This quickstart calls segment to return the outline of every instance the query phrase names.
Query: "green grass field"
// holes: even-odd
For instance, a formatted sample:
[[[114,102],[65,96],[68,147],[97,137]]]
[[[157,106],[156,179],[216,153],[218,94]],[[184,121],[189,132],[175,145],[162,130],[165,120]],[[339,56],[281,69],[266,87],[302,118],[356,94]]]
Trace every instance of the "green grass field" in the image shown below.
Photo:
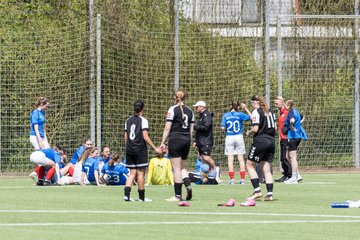
[[[239,203],[252,193],[252,188],[248,178],[245,186],[237,185],[229,186],[223,175],[224,183],[217,186],[193,186],[194,197],[190,207],[178,207],[176,203],[168,202],[164,200],[173,194],[173,186],[147,186],[145,195],[154,201],[149,203],[123,201],[123,187],[68,186],[60,187],[35,187],[30,179],[24,178],[0,178],[0,239],[147,239],[286,239],[358,239],[360,223],[360,209],[356,208],[342,209],[333,209],[329,206],[332,202],[350,200],[360,200],[360,175],[355,173],[347,174],[303,174],[304,181],[297,185],[274,184],[274,202],[257,201],[256,207],[240,207]],[[217,204],[226,202],[230,197],[238,201],[235,207],[218,207]],[[133,188],[132,197],[137,198],[137,189]],[[262,191],[266,192],[265,185],[261,185]]]

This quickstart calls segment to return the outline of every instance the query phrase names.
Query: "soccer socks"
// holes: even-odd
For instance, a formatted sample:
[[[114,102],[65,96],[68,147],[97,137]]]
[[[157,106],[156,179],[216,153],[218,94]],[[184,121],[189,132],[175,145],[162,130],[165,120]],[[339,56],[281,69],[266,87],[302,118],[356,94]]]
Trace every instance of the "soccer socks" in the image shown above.
[[[52,178],[55,172],[55,168],[53,167],[51,168],[47,171],[46,178],[47,181],[51,181]]]
[[[131,187],[125,187],[124,190],[124,200],[126,201],[130,201],[130,197]]]
[[[266,186],[268,194],[272,193],[271,194],[272,196],[273,188],[273,183],[268,183],[270,184],[266,183]]]
[[[72,176],[73,176],[74,172],[74,167],[70,166],[68,170],[69,175]]]
[[[38,173],[38,179],[43,180],[45,175],[45,170],[46,170],[44,166],[40,166]]]
[[[175,196],[179,198],[181,198],[182,194],[182,183],[175,183],[174,186]]]
[[[259,178],[254,178],[256,179],[251,179],[251,182],[254,189],[254,192],[260,192],[259,182]]]
[[[140,200],[144,201],[145,197],[145,190],[138,190],[139,197],[139,201]]]
[[[229,172],[229,174],[230,180],[234,179],[234,172]]]
[[[245,176],[246,172],[244,171],[240,171],[240,176],[243,181],[245,178]]]

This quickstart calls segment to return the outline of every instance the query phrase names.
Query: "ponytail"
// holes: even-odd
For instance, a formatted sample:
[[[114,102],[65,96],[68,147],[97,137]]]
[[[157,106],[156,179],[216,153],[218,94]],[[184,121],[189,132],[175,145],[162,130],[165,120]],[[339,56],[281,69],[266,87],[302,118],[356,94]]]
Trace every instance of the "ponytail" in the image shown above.
[[[184,91],[180,90],[179,90],[177,91],[176,91],[174,95],[175,101],[175,103],[179,105],[182,115],[182,119],[183,121],[185,120],[183,107],[182,104],[185,101],[186,97],[186,93]]]
[[[110,159],[108,163],[109,166],[114,166],[116,162],[117,163],[118,162],[120,158],[118,154],[117,153],[113,153],[112,155],[111,153]]]

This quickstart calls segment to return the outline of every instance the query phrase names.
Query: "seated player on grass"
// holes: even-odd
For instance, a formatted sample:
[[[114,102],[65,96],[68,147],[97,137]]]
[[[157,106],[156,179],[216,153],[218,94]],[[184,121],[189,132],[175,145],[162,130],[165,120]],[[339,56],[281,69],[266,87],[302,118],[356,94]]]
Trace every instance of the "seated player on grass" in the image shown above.
[[[127,177],[128,177],[129,171],[124,164],[121,164],[119,155],[115,153],[110,155],[110,159],[104,166],[101,171],[100,178],[100,182],[107,185],[125,185]]]
[[[156,157],[151,159],[150,160],[148,167],[147,181],[147,185],[174,185],[174,181],[173,177],[172,166],[170,160],[170,159],[164,157],[164,153],[160,154],[156,154]]]
[[[200,168],[200,171],[196,173],[197,172],[191,172],[189,173],[189,177],[191,181],[198,185],[204,184],[208,184],[215,185],[221,183],[216,179],[218,179],[216,176],[216,172],[214,171],[210,172],[210,169],[208,164],[202,164]]]

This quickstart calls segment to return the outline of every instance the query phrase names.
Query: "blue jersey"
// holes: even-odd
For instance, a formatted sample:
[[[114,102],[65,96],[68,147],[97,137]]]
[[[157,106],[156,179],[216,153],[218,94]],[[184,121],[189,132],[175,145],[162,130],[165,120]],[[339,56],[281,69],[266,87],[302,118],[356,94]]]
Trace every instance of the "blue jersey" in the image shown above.
[[[202,160],[201,159],[197,157],[196,162],[194,173],[199,173],[200,172],[200,168],[202,164]]]
[[[307,140],[307,135],[300,122],[302,118],[301,115],[297,109],[292,109],[288,114],[285,122],[285,126],[288,127],[290,126],[290,119],[292,118],[296,119],[295,120],[293,127],[297,130],[294,131],[290,129],[289,130],[287,136],[288,139],[295,139],[300,138],[306,140]]]
[[[82,172],[85,172],[87,176],[88,181],[90,182],[94,182],[96,181],[95,176],[95,172],[93,171],[99,171],[98,160],[99,159],[90,157],[85,162],[82,167]]]
[[[103,156],[99,156],[98,159],[99,163],[102,162],[105,164],[107,164],[110,159],[110,155],[108,158],[104,159]]]
[[[39,132],[41,138],[44,138],[44,125],[46,120],[45,119],[45,112],[37,109],[36,109],[32,111],[30,117],[30,125],[31,129],[30,131],[30,135],[36,136],[34,128],[34,124],[35,126],[37,123]]]
[[[130,172],[129,171],[125,166],[125,165],[120,163],[113,166],[109,166],[108,164],[105,164],[101,171],[101,173],[106,174],[110,177],[107,180],[110,186],[111,185],[125,185],[127,177],[124,175],[126,175]]]
[[[226,130],[226,136],[229,136],[242,134],[243,130],[242,123],[244,121],[250,120],[250,116],[241,112],[232,111],[224,114],[222,118],[221,127],[225,128]]]
[[[37,150],[43,152],[45,154],[46,158],[50,159],[51,160],[60,165],[61,163],[61,157],[59,153],[54,150],[50,148],[46,149],[43,149]]]
[[[75,152],[72,157],[70,161],[71,163],[75,165],[80,158],[85,149],[85,146],[81,145]]]

